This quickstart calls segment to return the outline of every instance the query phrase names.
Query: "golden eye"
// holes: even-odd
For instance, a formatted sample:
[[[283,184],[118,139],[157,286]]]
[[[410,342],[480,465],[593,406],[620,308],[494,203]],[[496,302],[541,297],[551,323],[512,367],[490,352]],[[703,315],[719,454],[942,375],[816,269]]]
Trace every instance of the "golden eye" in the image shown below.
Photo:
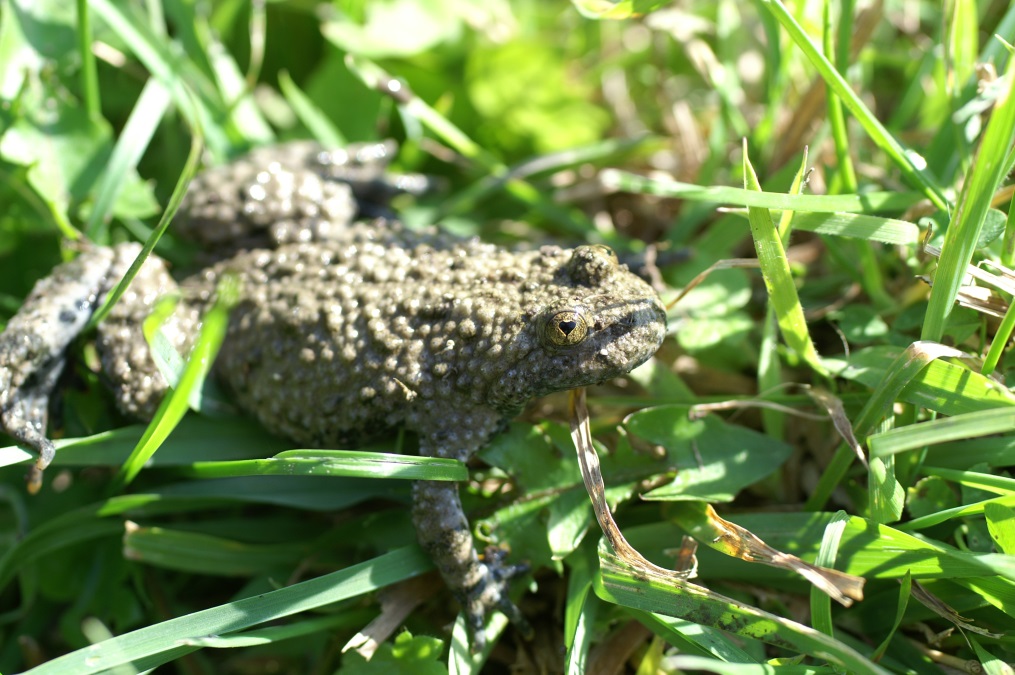
[[[546,342],[551,345],[564,347],[576,345],[584,340],[588,333],[588,324],[584,315],[580,311],[568,310],[555,313],[547,322],[544,327],[543,336]]]
[[[614,263],[618,263],[618,257],[612,248],[603,244],[593,244],[588,247],[609,259]]]

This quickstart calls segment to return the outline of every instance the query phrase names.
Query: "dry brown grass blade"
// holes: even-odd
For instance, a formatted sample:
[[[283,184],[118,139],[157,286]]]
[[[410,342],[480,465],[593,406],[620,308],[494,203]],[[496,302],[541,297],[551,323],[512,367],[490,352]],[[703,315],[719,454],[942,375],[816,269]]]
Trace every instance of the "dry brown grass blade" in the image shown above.
[[[576,448],[583,480],[592,503],[597,520],[608,542],[621,560],[636,570],[648,570],[674,582],[681,582],[691,577],[694,567],[681,571],[675,571],[662,568],[647,560],[627,542],[613,518],[606,500],[600,463],[592,442],[584,387],[569,391],[571,435]]]
[[[346,643],[342,649],[342,654],[354,648],[365,660],[369,661],[380,645],[388,639],[405,621],[415,608],[435,594],[442,586],[434,581],[438,578],[435,572],[401,581],[383,590],[378,594],[382,612]]]
[[[694,277],[675,298],[666,305],[667,310],[672,308],[692,290],[706,279],[712,272],[727,269],[757,268],[761,265],[756,258],[741,258],[739,259],[727,259],[718,261]]]
[[[832,421],[835,429],[856,455],[865,468],[869,468],[866,456],[853,431],[852,425],[846,414],[841,400],[823,388],[815,387],[808,387],[807,391],[809,395],[815,402],[824,407]]]
[[[776,550],[749,531],[720,517],[710,505],[703,504],[705,519],[696,519],[699,531],[695,532],[696,537],[711,547],[729,555],[750,562],[756,562],[791,571],[802,576],[819,589],[844,606],[851,606],[854,601],[863,599],[864,578],[844,573],[837,570],[815,566],[796,557]],[[700,531],[706,527],[709,532]]]
[[[912,597],[939,616],[953,623],[960,628],[988,638],[999,639],[1007,637],[1003,634],[994,633],[970,624],[968,619],[958,614],[954,609],[931,593],[923,586],[914,580],[912,582],[911,593]]]

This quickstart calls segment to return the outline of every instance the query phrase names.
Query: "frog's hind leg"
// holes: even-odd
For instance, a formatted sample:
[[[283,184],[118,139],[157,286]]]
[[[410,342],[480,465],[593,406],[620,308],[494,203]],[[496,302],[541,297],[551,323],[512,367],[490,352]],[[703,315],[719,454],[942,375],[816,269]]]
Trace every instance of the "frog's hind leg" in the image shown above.
[[[393,142],[355,144],[342,149],[327,149],[313,141],[297,141],[277,146],[257,149],[231,163],[204,171],[193,180],[173,231],[200,244],[218,259],[227,258],[238,251],[265,248],[273,249],[286,244],[326,241],[345,237],[344,231],[356,218],[392,217],[387,203],[394,195],[405,192],[417,193],[429,189],[430,179],[416,175],[389,176],[384,169],[396,149]]]
[[[485,644],[484,624],[487,615],[496,610],[504,613],[513,624],[525,634],[531,634],[531,629],[521,612],[509,598],[511,581],[528,571],[527,565],[505,565],[505,551],[490,546],[482,557],[478,555],[470,528],[459,497],[458,483],[439,481],[418,481],[413,484],[412,514],[419,542],[432,558],[442,577],[461,605],[472,642],[473,651],[481,651]],[[410,424],[420,432],[420,454],[467,461],[504,424],[499,415],[468,411],[456,408],[453,413],[447,410],[428,410],[423,423],[410,417]],[[451,428],[441,428],[453,419]]]

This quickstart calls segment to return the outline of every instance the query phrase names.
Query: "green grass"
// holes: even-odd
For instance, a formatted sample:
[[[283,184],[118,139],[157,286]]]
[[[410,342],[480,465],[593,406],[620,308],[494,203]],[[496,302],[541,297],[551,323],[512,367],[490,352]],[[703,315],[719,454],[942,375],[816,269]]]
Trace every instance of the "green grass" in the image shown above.
[[[470,465],[411,456],[414,439],[404,434],[353,451],[296,449],[224,409],[221,391],[161,343],[156,325],[146,326],[162,367],[182,384],[150,430],[118,416],[104,390],[89,335],[77,342],[51,426],[59,449],[40,495],[28,497],[22,482],[31,454],[0,446],[0,672],[71,673],[247,673],[504,672],[519,662],[574,674],[620,662],[627,672],[936,673],[977,660],[988,673],[1010,673],[1015,649],[1015,464],[1011,283],[997,267],[1015,262],[1015,213],[1007,187],[1015,160],[1014,5],[998,0],[847,2],[660,2],[395,0],[273,3],[94,0],[0,3],[0,324],[12,316],[35,282],[77,249],[60,243],[84,237],[103,245],[133,239],[185,271],[193,254],[169,223],[197,163],[219,164],[253,147],[296,137],[332,144],[395,137],[401,146],[394,169],[439,177],[439,192],[395,204],[411,226],[440,221],[447,229],[504,243],[605,242],[631,260],[655,254],[665,301],[718,260],[757,257],[758,266],[731,265],[712,273],[670,310],[670,334],[656,358],[620,382],[589,391],[608,501],[627,540],[652,562],[671,569],[685,533],[699,536],[697,585],[678,584],[627,568],[603,543],[579,472],[562,397],[552,397],[524,414]],[[407,510],[410,479],[459,480],[475,532],[534,568],[516,594],[540,637],[527,643],[499,616],[490,621],[488,651],[469,654],[462,622],[441,584],[428,600],[403,582],[432,567],[416,546]],[[705,503],[778,550],[867,578],[863,601],[841,608],[789,570],[741,561],[712,539]],[[341,648],[381,613],[380,595],[417,603],[370,662]],[[967,306],[990,287],[1002,320]],[[214,335],[198,348],[215,353]]]

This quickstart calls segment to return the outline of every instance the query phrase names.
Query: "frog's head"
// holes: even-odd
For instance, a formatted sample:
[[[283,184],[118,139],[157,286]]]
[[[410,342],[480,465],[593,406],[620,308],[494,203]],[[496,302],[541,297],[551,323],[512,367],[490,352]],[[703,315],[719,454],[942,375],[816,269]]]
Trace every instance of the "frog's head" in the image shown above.
[[[521,357],[502,371],[500,381],[490,390],[497,403],[519,405],[531,398],[553,392],[602,383],[629,372],[646,361],[658,350],[666,331],[666,312],[657,294],[647,283],[620,264],[612,250],[603,245],[576,247],[559,265],[551,283],[543,286],[535,293],[526,315],[525,326],[516,339],[525,348],[514,351]]]

